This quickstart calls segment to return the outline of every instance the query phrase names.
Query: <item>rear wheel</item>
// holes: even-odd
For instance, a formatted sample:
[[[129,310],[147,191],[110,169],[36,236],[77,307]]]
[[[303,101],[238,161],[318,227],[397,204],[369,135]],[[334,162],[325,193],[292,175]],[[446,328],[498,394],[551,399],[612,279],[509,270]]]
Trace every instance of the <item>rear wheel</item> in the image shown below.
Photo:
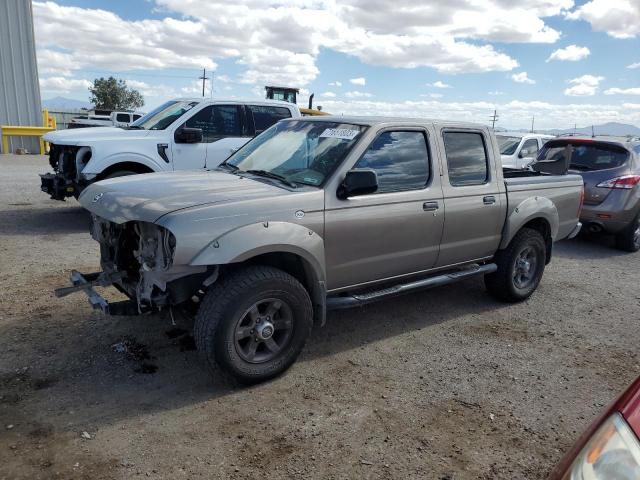
[[[621,250],[629,252],[637,252],[640,248],[640,214],[631,223],[631,224],[621,232],[617,234],[615,238],[616,242],[616,247]]]
[[[516,234],[507,247],[496,254],[495,259],[498,269],[495,273],[485,275],[485,284],[490,294],[501,301],[512,302],[518,302],[527,299],[536,289],[542,277],[546,261],[546,251],[544,238],[536,229],[524,228]]]
[[[312,304],[307,291],[294,277],[278,269],[265,266],[250,266],[227,274],[214,284],[205,295],[195,320],[194,335],[198,349],[211,369],[222,373],[234,380],[246,384],[257,383],[277,376],[293,364],[302,350],[311,330],[313,322]]]

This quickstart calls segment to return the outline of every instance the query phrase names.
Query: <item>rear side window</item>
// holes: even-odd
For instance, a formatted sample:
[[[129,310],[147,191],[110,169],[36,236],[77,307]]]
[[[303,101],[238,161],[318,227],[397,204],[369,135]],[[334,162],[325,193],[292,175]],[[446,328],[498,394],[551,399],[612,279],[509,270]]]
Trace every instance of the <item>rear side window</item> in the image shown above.
[[[120,122],[124,122],[126,123],[130,122],[130,118],[129,114],[126,114],[120,113],[116,115],[116,121]]]
[[[568,158],[570,168],[575,170],[586,171],[592,171],[620,167],[629,159],[629,152],[624,148],[618,145],[603,143],[574,141],[576,142],[558,141],[550,141],[544,145],[538,156],[538,162],[550,163],[555,162],[564,163]]]
[[[284,107],[280,107],[256,105],[251,105],[247,107],[250,111],[253,117],[256,134],[260,133],[268,128],[280,120],[286,118],[290,118],[291,114],[289,109]]]
[[[371,168],[377,173],[378,181],[378,188],[377,193],[382,193],[398,191],[420,189],[425,187],[430,176],[429,167],[429,153],[424,132],[416,131],[389,131],[381,134],[375,139],[357,163],[354,168]]]
[[[482,133],[470,132],[444,132],[443,136],[448,167],[449,181],[452,186],[460,186],[481,185],[487,182],[488,178],[488,163],[484,139]]]

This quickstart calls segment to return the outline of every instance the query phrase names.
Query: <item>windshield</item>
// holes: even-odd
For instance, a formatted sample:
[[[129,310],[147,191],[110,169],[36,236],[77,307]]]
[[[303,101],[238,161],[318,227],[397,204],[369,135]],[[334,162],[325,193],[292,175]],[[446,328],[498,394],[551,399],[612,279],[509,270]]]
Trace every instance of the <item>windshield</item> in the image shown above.
[[[129,126],[136,128],[140,128],[148,130],[164,130],[176,120],[199,103],[194,101],[170,101],[161,105],[149,113],[143,116]]]
[[[238,171],[267,172],[280,176],[288,183],[320,186],[324,181],[342,161],[365,129],[361,126],[343,123],[302,121],[282,121],[274,125],[248,143],[228,159],[222,166],[229,165],[237,167]]]
[[[582,142],[552,141],[545,144],[538,156],[537,162],[565,162],[568,155],[569,156],[571,169],[586,171],[599,170],[619,167],[623,165],[629,157],[629,152],[621,146],[605,143],[597,143],[592,141]]]
[[[512,136],[496,135],[496,138],[498,142],[501,155],[513,155],[521,141],[521,137]]]

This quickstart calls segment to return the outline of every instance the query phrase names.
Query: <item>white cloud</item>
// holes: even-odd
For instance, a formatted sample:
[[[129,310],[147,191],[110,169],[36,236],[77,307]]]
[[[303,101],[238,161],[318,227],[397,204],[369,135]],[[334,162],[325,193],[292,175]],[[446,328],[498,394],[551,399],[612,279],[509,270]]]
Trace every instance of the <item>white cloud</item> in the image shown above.
[[[451,88],[451,85],[449,85],[441,81],[437,81],[431,84],[429,83],[425,84],[430,87],[438,88],[442,89]]]
[[[345,93],[346,98],[368,98],[372,97],[372,94],[368,93],[368,92],[354,91],[350,91]]]
[[[514,81],[518,83],[529,84],[536,84],[535,80],[530,79],[528,76],[527,72],[522,72],[515,74],[511,75],[511,79]]]
[[[353,78],[349,80],[349,82],[355,85],[364,86],[366,83],[366,79],[363,77],[359,77],[357,78]]]
[[[342,85],[343,84],[339,81],[334,81],[336,82],[331,82],[330,81],[329,86],[341,87]]]
[[[221,0],[154,0],[155,14],[167,12],[166,18],[149,18],[131,21],[105,10],[57,5],[54,1],[33,0],[36,37],[42,72],[54,75],[66,75],[78,69],[98,69],[111,71],[158,70],[170,68],[215,70],[217,61],[231,59],[246,68],[237,78],[246,83],[281,83],[299,86],[307,84],[318,76],[317,58],[322,48],[352,56],[367,64],[401,68],[429,67],[444,73],[458,73],[514,70],[519,64],[515,59],[494,47],[490,42],[512,43],[555,42],[561,33],[545,24],[546,17],[558,16],[573,5],[573,0],[480,0],[475,2],[456,0],[447,4],[417,3],[413,0],[397,0],[391,3],[383,0],[237,0],[231,3]],[[60,27],[74,34],[60,35]]]
[[[573,20],[583,20],[589,22],[594,30],[604,32],[615,38],[627,39],[637,37],[640,33],[640,6],[637,0],[592,0],[577,8],[577,9],[567,14],[567,18]]]
[[[496,90],[495,91],[491,91],[487,93],[490,95],[495,96],[499,96],[504,94],[504,92]]]
[[[169,98],[178,96],[178,94],[174,88],[166,85],[159,84],[155,84],[151,85],[145,82],[136,80],[127,79],[126,83],[128,87],[138,90],[144,97],[165,97]],[[201,95],[201,89],[200,92]]]
[[[216,74],[214,71],[214,78],[213,76],[214,82],[217,82],[228,83],[232,82],[231,78],[228,75],[224,74]]]
[[[432,98],[436,99],[441,98],[445,95],[438,93],[430,93],[428,94],[420,94],[420,97],[425,97]]]
[[[567,82],[572,85],[564,91],[564,94],[568,96],[594,96],[600,84],[605,78],[601,76],[587,75],[583,75],[583,76],[572,79]]]
[[[640,110],[640,104],[638,103],[623,103],[623,108],[628,109],[636,109]]]
[[[496,108],[500,115],[499,124],[508,128],[529,128],[532,115],[536,116],[536,128],[544,129],[573,127],[574,123],[583,119],[585,123],[594,124],[617,122],[640,125],[640,109],[625,108],[620,104],[588,104],[584,103],[574,104],[564,104],[534,101],[512,101],[503,103],[485,102],[448,102],[427,99],[398,102],[385,102],[368,99],[354,99],[352,100],[328,100],[323,103],[323,110],[334,114],[407,116],[408,117],[439,118],[454,121],[470,121],[486,124],[489,116]]]
[[[640,62],[635,62],[637,63],[633,63],[627,66],[626,68],[631,69],[635,69],[640,68]]]
[[[618,94],[627,95],[640,95],[640,87],[626,88],[627,89],[621,88],[617,88],[613,87],[615,88],[610,88],[605,91],[604,94],[607,95],[614,95]]]
[[[68,93],[74,91],[83,91],[87,94],[87,89],[93,84],[89,80],[83,79],[74,79],[58,76],[42,78],[39,79],[40,88],[44,91],[51,92]]]
[[[548,62],[552,60],[569,61],[578,61],[585,58],[589,56],[591,52],[587,47],[581,47],[573,44],[564,48],[558,49],[552,52],[547,61]]]
[[[319,96],[326,98],[334,98],[337,96],[334,92],[328,91],[323,93]]]

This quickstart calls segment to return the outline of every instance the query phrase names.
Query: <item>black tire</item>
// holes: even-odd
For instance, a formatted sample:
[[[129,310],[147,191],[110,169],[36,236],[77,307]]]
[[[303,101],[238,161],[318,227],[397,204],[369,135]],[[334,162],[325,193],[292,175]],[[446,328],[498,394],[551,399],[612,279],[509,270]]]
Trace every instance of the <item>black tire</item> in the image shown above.
[[[495,262],[498,268],[496,272],[485,275],[485,284],[487,289],[492,296],[501,301],[513,303],[525,300],[535,291],[542,277],[546,261],[546,253],[545,242],[542,236],[538,231],[528,228],[522,228],[514,237],[504,250],[499,250],[495,257]],[[519,265],[520,260],[525,265]],[[526,258],[522,257],[527,252]],[[530,252],[531,257],[527,256]]]
[[[253,384],[268,380],[282,373],[292,365],[302,351],[313,325],[313,308],[308,292],[295,278],[283,271],[269,266],[247,266],[230,272],[221,277],[207,292],[198,310],[194,326],[194,335],[197,348],[212,372],[220,372],[229,380],[245,384]],[[287,327],[288,335],[279,337],[280,349],[276,354],[262,337],[268,320],[273,321],[270,338],[273,342]],[[263,312],[258,312],[258,317],[263,320],[261,325],[255,323],[253,306],[258,310],[269,304]],[[278,303],[282,306],[273,314],[273,318],[269,317],[269,309]],[[250,336],[239,339],[240,331],[246,332],[253,325]],[[253,350],[253,361],[248,360],[254,341],[258,344]],[[287,324],[286,328],[277,326]],[[264,327],[259,333],[258,327]]]
[[[125,176],[134,175],[138,174],[139,173],[133,171],[127,170],[120,170],[111,173],[100,179],[103,180],[121,177]]]
[[[624,230],[617,234],[615,238],[616,248],[628,252],[636,252],[640,250],[640,214]]]

